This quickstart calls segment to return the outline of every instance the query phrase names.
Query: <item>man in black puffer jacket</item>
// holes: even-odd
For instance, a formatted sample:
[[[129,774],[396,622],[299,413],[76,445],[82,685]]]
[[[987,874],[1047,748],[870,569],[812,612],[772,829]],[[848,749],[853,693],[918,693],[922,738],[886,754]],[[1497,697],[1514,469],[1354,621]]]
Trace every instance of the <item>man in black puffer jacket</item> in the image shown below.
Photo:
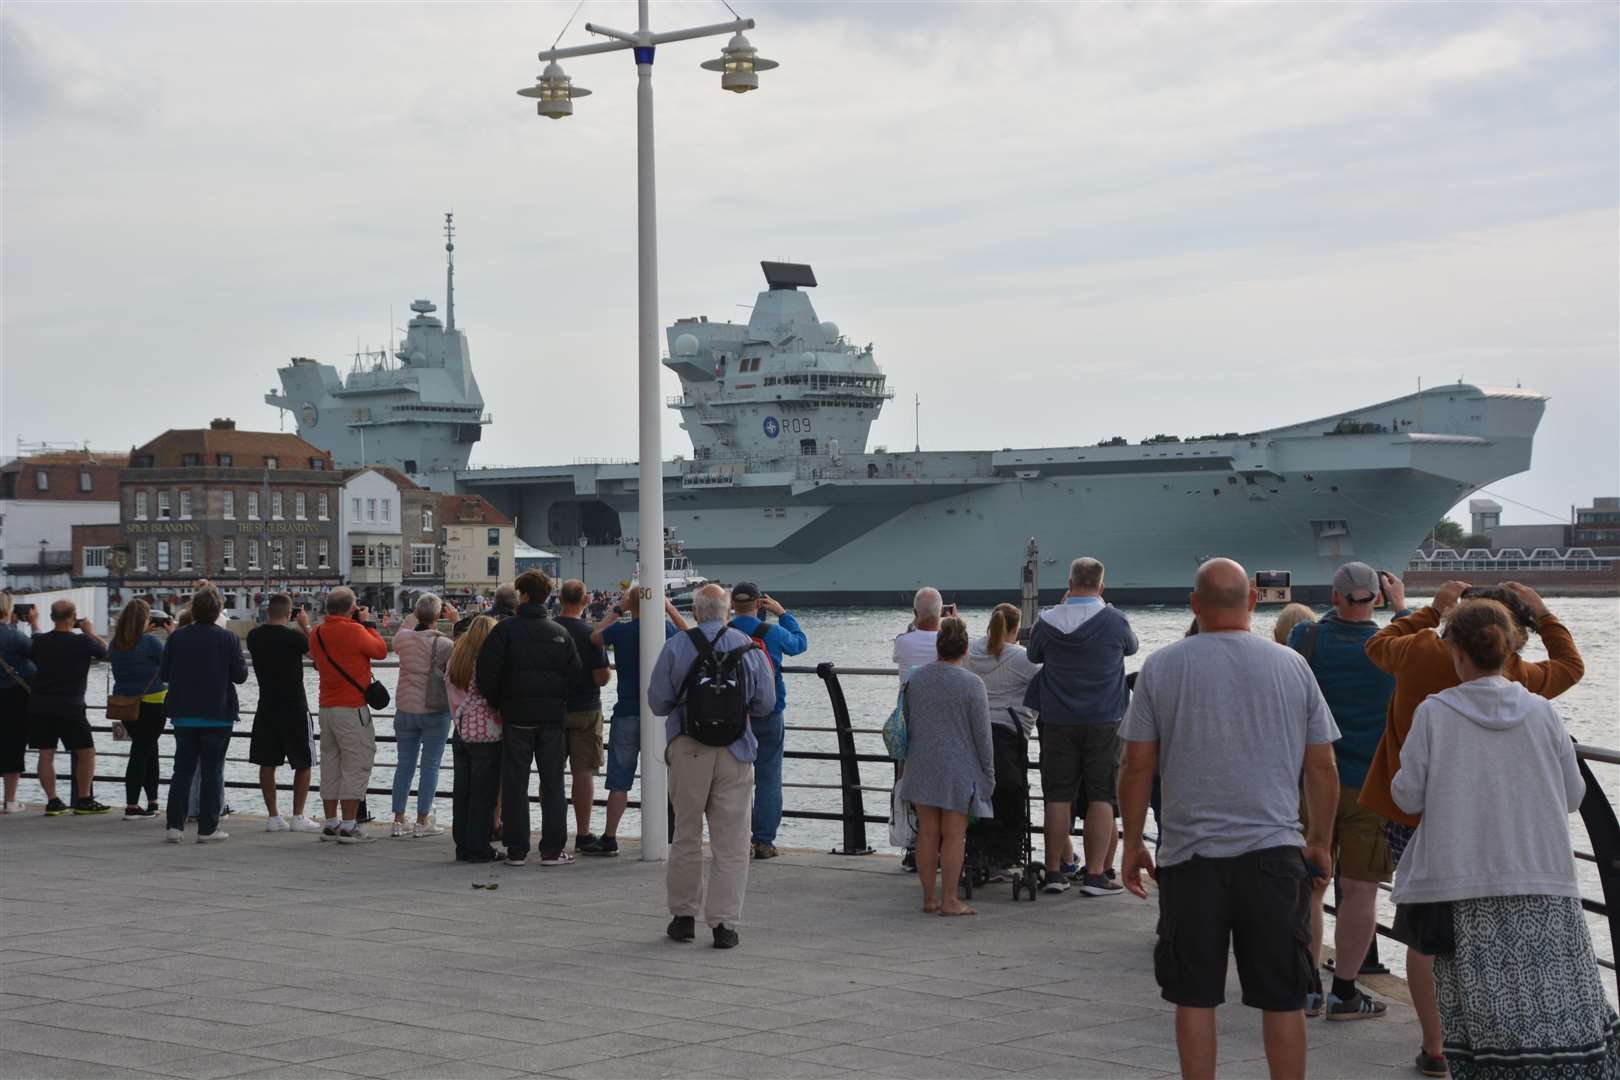
[[[576,646],[567,630],[547,616],[545,604],[553,586],[549,578],[537,571],[527,571],[514,582],[522,600],[515,616],[501,621],[490,634],[478,656],[475,677],[480,693],[499,710],[503,721],[502,789],[502,833],[507,850],[507,865],[524,866],[530,846],[528,787],[531,759],[539,776],[541,803],[541,866],[567,865],[574,860],[566,851],[568,803],[563,773],[566,756],[566,704],[571,676],[581,665]]]

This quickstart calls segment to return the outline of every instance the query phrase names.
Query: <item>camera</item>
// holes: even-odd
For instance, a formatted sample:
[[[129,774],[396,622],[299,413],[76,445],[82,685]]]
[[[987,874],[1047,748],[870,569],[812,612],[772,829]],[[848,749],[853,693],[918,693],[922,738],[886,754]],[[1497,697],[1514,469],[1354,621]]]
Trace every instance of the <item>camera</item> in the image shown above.
[[[13,611],[17,622],[26,622],[35,610],[35,605],[31,603],[18,603],[14,605]]]

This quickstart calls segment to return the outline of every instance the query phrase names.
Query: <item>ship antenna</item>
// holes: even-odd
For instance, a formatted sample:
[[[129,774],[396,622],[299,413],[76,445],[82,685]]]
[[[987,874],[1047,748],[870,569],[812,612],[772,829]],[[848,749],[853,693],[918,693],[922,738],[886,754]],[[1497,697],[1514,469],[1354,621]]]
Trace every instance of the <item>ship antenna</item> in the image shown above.
[[[446,236],[447,268],[446,307],[446,334],[455,331],[454,300],[454,273],[453,254],[454,250],[453,237],[454,233],[453,212],[446,212],[444,231]]]

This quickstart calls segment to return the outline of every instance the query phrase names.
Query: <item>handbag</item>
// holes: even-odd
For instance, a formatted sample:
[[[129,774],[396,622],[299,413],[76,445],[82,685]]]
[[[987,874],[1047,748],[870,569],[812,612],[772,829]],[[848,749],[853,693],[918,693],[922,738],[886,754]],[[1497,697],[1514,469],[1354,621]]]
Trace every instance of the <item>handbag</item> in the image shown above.
[[[456,729],[464,743],[493,743],[502,741],[502,723],[499,713],[481,694],[474,691],[465,699],[456,715]]]
[[[30,686],[22,677],[15,668],[2,658],[0,658],[0,669],[3,669],[6,675],[27,693],[31,696],[32,691]]]
[[[373,710],[380,710],[387,707],[391,700],[389,692],[382,683],[373,678],[369,686],[362,688],[358,681],[333,660],[320,638],[318,629],[312,636],[328,662],[349,684],[362,693],[367,706]]]
[[[904,761],[907,752],[909,741],[907,714],[909,683],[902,687],[895,708],[882,728],[882,737],[889,756],[896,761]]]
[[[1397,908],[1394,929],[1395,936],[1421,954],[1432,956],[1451,954],[1456,950],[1454,915],[1452,901],[1399,904]]]
[[[114,722],[114,741],[128,741],[127,729],[120,733],[126,723],[138,720],[143,697],[151,693],[161,669],[156,669],[152,674],[145,689],[138,695],[127,695],[109,694],[105,712],[108,719]]]
[[[892,847],[909,850],[916,846],[917,830],[917,817],[915,806],[901,797],[897,783],[891,794],[891,811],[889,819],[889,842]]]

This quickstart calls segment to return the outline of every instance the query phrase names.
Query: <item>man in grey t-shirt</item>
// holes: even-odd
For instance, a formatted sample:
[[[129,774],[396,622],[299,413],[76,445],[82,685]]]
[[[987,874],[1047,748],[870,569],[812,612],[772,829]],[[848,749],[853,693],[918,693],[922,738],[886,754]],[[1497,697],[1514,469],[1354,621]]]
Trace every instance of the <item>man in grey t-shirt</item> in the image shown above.
[[[1200,567],[1192,596],[1199,632],[1148,657],[1139,674],[1130,710],[1120,732],[1127,749],[1118,792],[1125,831],[1122,882],[1135,896],[1148,897],[1140,873],[1146,869],[1159,883],[1161,913],[1154,971],[1165,999],[1177,1005],[1178,1046],[1184,1075],[1213,1075],[1216,1056],[1215,1007],[1223,1002],[1229,942],[1235,952],[1244,1003],[1263,1011],[1263,1037],[1274,1073],[1304,1075],[1306,1046],[1303,1007],[1311,979],[1309,912],[1311,893],[1332,877],[1327,835],[1339,795],[1333,744],[1340,734],[1309,667],[1297,653],[1251,634],[1249,621],[1258,596],[1238,563],[1216,558]],[[1163,783],[1158,870],[1142,839],[1154,771]],[[1298,794],[1302,774],[1313,829],[1302,845]]]

